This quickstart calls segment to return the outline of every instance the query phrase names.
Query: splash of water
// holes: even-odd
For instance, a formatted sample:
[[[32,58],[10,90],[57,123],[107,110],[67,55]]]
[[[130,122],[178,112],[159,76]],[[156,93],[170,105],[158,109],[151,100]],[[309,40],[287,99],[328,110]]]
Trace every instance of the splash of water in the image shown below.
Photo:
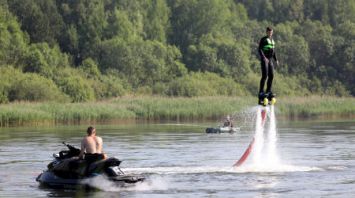
[[[276,118],[274,110],[274,105],[269,107],[258,107],[256,111],[255,130],[255,142],[254,149],[252,153],[252,162],[251,166],[255,167],[256,169],[260,169],[266,170],[270,169],[274,170],[278,167],[280,168],[283,166],[280,162],[277,150],[277,135]],[[266,116],[264,118],[261,114],[266,112]]]
[[[260,167],[250,166],[243,166],[236,168],[229,166],[219,167],[221,166],[207,166],[185,167],[155,167],[135,168],[131,168],[125,169],[125,172],[131,173],[148,174],[157,174],[161,177],[164,177],[164,175],[185,174],[193,174],[216,173],[239,173],[262,172],[295,172],[318,171],[322,171],[323,169],[316,167],[299,166],[285,165],[280,165],[273,167],[266,167],[258,166]],[[163,178],[153,178],[159,181]],[[152,180],[151,176],[148,180]],[[153,183],[159,183],[158,181]]]
[[[252,157],[253,164],[258,164],[262,163],[262,158],[261,160],[262,155],[262,151],[264,142],[264,138],[263,135],[264,129],[262,116],[261,114],[263,110],[262,108],[257,108],[256,124],[255,129],[255,137],[254,135],[255,140],[254,145],[254,149]]]
[[[270,115],[269,117],[270,119],[268,132],[266,150],[266,157],[265,161],[266,165],[270,166],[273,165],[278,165],[280,164],[278,155],[277,150],[277,136],[276,119],[274,110],[274,106],[271,106],[270,109]]]
[[[141,191],[160,190],[164,190],[168,189],[168,183],[169,183],[166,179],[159,176],[152,176],[146,181],[139,183],[132,184],[128,184],[124,186],[117,185],[115,182],[111,181],[107,178],[104,176],[98,176],[96,177],[87,179],[83,181],[82,180],[82,184],[86,184],[97,189],[108,192],[137,191]]]

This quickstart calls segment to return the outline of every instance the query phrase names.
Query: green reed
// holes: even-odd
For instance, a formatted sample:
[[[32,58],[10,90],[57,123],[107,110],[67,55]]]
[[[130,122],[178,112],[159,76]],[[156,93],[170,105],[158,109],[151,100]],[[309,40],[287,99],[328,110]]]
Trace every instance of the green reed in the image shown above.
[[[144,120],[192,120],[215,119],[228,114],[232,114],[240,112],[256,105],[257,99],[253,97],[198,97],[194,98],[172,97],[144,96],[140,97],[136,96],[127,96],[106,101],[82,103],[57,103],[49,102],[33,103],[21,102],[5,104],[0,105],[0,126],[23,125],[35,125],[65,123],[98,122],[117,120],[141,119]],[[287,97],[279,98],[276,105],[277,111],[277,115],[291,118],[306,117],[320,117],[325,116],[329,117],[346,116],[351,116],[355,115],[355,98],[345,98],[314,96],[308,97]]]

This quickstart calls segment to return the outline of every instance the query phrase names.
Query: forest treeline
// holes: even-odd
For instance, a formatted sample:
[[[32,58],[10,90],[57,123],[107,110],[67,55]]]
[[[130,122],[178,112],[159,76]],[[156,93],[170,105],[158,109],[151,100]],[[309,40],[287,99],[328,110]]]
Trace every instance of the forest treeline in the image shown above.
[[[259,39],[265,35],[265,27],[273,26],[277,54],[280,61],[274,83],[274,90],[278,95],[301,96],[314,94],[344,96],[355,95],[355,1],[351,0],[188,0],[17,0],[0,0],[0,103],[25,100],[30,101],[67,101],[75,102],[92,101],[126,95],[199,96],[240,96],[257,94],[260,77],[260,65],[257,50]]]

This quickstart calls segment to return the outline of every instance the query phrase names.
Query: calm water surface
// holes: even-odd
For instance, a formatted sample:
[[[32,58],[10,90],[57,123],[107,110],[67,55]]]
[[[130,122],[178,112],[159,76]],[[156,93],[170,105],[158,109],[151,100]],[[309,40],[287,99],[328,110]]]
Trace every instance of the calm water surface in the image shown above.
[[[104,149],[109,156],[114,156],[123,160],[122,167],[124,172],[143,174],[148,178],[144,183],[125,189],[114,188],[108,181],[98,181],[95,185],[103,191],[91,192],[43,189],[39,187],[35,180],[36,176],[42,172],[51,160],[51,154],[65,148],[60,143],[64,141],[78,146],[87,126],[66,126],[27,128],[21,127],[0,129],[0,197],[355,197],[355,123],[350,121],[312,121],[292,122],[280,121],[277,125],[277,151],[280,162],[273,166],[263,167],[263,163],[251,166],[247,164],[240,169],[231,167],[242,154],[253,136],[253,129],[245,124],[237,134],[220,134],[208,135],[204,133],[204,128],[216,125],[216,123],[180,123],[100,125],[96,126],[99,135],[103,137],[104,143]]]

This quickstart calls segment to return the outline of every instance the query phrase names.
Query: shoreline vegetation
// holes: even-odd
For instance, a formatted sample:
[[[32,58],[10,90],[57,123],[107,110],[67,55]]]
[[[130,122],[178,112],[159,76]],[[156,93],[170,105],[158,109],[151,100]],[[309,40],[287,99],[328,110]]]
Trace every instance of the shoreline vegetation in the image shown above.
[[[228,114],[237,115],[255,106],[257,99],[251,96],[243,97],[195,97],[191,98],[183,97],[136,96],[126,96],[104,101],[95,102],[75,103],[39,102],[38,103],[28,102],[17,102],[0,105],[0,127],[14,126],[70,124],[93,123],[104,123],[114,121],[128,121],[133,120],[156,121],[191,121],[219,119]],[[310,96],[305,97],[279,97],[276,106],[277,116],[287,119],[333,118],[352,118],[355,114],[355,97]]]

